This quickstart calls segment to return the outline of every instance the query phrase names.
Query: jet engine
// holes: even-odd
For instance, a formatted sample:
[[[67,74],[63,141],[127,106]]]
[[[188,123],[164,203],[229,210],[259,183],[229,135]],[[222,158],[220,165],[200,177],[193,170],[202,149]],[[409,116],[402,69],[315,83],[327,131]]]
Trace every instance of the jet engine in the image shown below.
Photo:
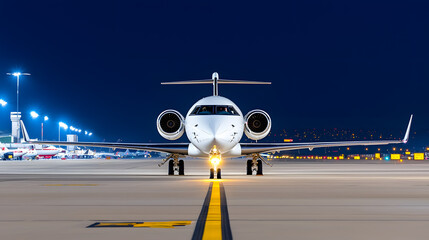
[[[174,110],[167,110],[165,111],[164,111],[158,116],[157,121],[157,128],[160,135],[166,139],[171,140],[175,140],[179,138],[183,135],[184,131],[184,118],[178,111]]]
[[[258,140],[262,139],[267,136],[270,131],[271,127],[271,119],[267,113],[265,111],[261,110],[252,110],[244,117],[246,122],[245,125],[245,133],[247,137],[253,140]]]

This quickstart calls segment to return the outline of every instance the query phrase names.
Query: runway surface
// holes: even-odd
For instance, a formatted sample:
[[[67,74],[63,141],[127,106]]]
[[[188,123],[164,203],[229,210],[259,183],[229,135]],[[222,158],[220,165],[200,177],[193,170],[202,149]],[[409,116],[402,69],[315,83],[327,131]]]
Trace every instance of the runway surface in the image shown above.
[[[272,168],[264,166],[264,176],[245,176],[245,159],[224,160],[222,181],[208,181],[208,162],[190,159],[185,161],[185,176],[166,176],[166,166],[158,168],[159,159],[125,160],[92,160],[0,161],[0,239],[59,239],[63,240],[74,239],[192,239],[198,229],[198,222],[205,227],[199,238],[206,239],[224,234],[228,226],[224,226],[226,214],[233,239],[379,239],[427,239],[429,235],[429,163],[424,162],[399,164],[374,161],[355,161],[298,163],[294,162],[280,163],[276,162]]]

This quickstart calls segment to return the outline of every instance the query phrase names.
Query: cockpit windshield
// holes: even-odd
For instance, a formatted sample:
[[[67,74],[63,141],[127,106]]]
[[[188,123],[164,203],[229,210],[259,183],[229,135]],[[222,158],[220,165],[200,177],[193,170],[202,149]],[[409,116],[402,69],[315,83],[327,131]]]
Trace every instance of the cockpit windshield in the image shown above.
[[[223,105],[215,106],[217,105],[199,105],[201,106],[196,106],[190,115],[239,115],[236,111],[233,106]]]

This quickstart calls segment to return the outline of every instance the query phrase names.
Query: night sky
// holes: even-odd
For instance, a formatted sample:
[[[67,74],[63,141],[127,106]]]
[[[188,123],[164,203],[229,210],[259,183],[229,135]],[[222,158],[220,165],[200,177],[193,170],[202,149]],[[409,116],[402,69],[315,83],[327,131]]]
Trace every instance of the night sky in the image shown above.
[[[10,132],[9,112],[16,108],[16,80],[4,73],[16,71],[30,72],[31,76],[22,78],[20,106],[31,137],[40,137],[40,120],[32,120],[28,113],[33,110],[51,117],[45,128],[46,139],[57,140],[59,121],[95,132],[92,140],[81,136],[80,140],[152,142],[167,142],[158,135],[155,122],[159,113],[168,108],[176,109],[184,115],[194,102],[201,98],[212,94],[212,87],[208,85],[162,86],[159,82],[210,78],[213,71],[219,72],[221,78],[271,81],[272,85],[262,86],[220,85],[220,94],[233,100],[245,114],[256,107],[267,111],[273,120],[273,130],[311,128],[390,129],[395,136],[401,137],[411,113],[416,114],[413,128],[422,141],[429,141],[429,118],[427,93],[429,89],[429,3],[425,1],[247,1],[101,1],[0,1],[0,98],[10,103],[4,108],[0,108],[0,131]],[[183,136],[179,141],[187,142]]]

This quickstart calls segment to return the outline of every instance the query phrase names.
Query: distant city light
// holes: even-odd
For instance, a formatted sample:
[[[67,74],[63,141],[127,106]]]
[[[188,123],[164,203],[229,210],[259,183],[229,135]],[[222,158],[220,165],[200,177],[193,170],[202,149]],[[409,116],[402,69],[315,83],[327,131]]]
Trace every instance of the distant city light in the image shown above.
[[[39,116],[39,114],[34,111],[31,111],[30,114],[33,119],[40,117]]]
[[[48,116],[45,116],[44,119],[44,121],[48,121],[49,120]]]
[[[92,136],[92,132],[91,132],[87,135]]]
[[[7,105],[7,102],[2,99],[0,99],[0,105],[3,107]]]
[[[88,132],[87,131],[83,132],[86,134],[84,135],[88,135]]]
[[[80,134],[82,130],[80,129],[78,131]]]
[[[70,130],[73,131],[76,129],[72,126],[70,126]]]
[[[66,130],[68,129],[68,125],[62,122],[59,122],[59,127],[61,127]]]

